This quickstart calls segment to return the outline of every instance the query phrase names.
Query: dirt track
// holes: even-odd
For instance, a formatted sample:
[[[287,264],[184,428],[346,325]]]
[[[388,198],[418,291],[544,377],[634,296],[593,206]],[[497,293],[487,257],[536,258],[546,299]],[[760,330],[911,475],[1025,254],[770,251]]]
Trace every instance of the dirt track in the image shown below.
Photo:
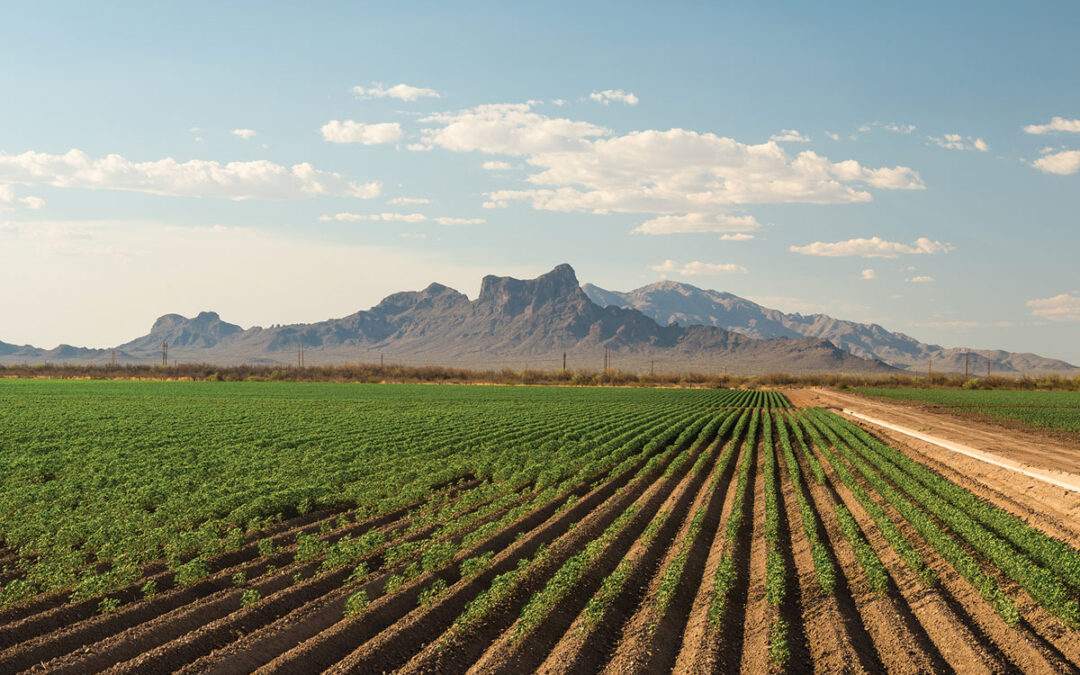
[[[820,388],[786,390],[793,404],[801,407],[814,406],[845,408],[958,443],[1039,469],[1080,476],[1080,450],[1035,432],[1027,433],[925,410],[914,406],[883,401],[849,393]],[[1080,494],[945,449],[900,433],[865,423],[860,424],[887,438],[914,458],[930,465],[956,482],[1025,518],[1028,523],[1080,546]]]

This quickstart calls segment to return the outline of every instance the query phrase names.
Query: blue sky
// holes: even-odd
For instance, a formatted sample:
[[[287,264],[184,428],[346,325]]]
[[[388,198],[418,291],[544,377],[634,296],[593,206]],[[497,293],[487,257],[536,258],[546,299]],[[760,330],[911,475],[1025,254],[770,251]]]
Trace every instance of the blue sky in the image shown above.
[[[906,3],[894,8],[837,2],[735,7],[642,3],[547,3],[513,8],[507,3],[227,3],[188,3],[162,7],[147,4],[24,3],[7,6],[0,36],[0,301],[0,340],[49,346],[62,342],[105,347],[144,333],[158,314],[213,309],[243,326],[318,320],[368,307],[388,293],[440,281],[475,296],[483,273],[529,276],[570,261],[581,279],[621,291],[665,278],[736,293],[773,307],[875,322],[937,344],[1031,351],[1080,363],[1080,45],[1080,6],[1073,4]]]

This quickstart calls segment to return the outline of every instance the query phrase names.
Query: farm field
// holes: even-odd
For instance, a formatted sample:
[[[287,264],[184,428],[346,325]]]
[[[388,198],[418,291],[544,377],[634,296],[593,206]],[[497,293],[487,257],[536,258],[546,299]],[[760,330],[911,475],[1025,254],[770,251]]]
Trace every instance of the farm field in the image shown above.
[[[962,415],[975,415],[1024,424],[1032,427],[1070,432],[1080,433],[1080,392],[1068,391],[979,390],[918,388],[868,387],[854,389],[862,394],[896,400],[926,404],[937,410]]]
[[[0,672],[465,672],[746,672],[826,670],[1067,672],[1080,666],[1080,550],[1018,517],[1002,502],[985,500],[859,426],[821,408],[797,408],[773,391],[260,383],[171,383],[0,380]]]

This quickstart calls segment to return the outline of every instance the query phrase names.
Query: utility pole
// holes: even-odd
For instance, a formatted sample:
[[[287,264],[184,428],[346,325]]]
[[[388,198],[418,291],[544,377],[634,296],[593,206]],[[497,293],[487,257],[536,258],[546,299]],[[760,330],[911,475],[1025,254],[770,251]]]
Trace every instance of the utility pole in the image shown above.
[[[650,360],[650,376],[653,376],[655,373],[655,360]]]
[[[991,357],[987,357],[987,378],[991,378],[991,366],[992,362],[990,358]]]
[[[932,357],[929,357],[928,362],[928,381],[932,381]]]
[[[562,354],[562,371],[566,373],[567,367],[567,356],[565,350]]]
[[[969,368],[970,352],[965,350],[965,380],[967,380],[969,376]]]
[[[384,356],[380,351],[380,369],[384,369]]]
[[[167,368],[168,364],[168,342],[163,340],[162,345],[162,366]]]

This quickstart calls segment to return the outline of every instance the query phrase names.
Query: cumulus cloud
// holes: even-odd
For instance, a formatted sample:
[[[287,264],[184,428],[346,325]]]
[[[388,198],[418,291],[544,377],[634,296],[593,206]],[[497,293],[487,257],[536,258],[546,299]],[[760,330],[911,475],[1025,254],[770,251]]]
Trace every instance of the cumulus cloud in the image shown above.
[[[731,273],[747,273],[748,269],[738,264],[728,263],[707,263],[699,261],[692,261],[680,264],[673,260],[667,259],[660,263],[650,266],[651,270],[660,274],[665,277],[672,274],[686,277],[697,276],[712,276]]]
[[[877,277],[876,271],[872,268],[868,268],[861,271],[861,278],[864,280],[875,280]]]
[[[589,97],[592,101],[600,103],[606,106],[614,102],[621,103],[630,106],[635,106],[639,103],[639,99],[635,94],[619,89],[607,89],[609,90],[595,91],[590,93]]]
[[[441,94],[433,89],[413,86],[403,83],[387,87],[380,83],[373,83],[367,86],[358,85],[353,87],[352,92],[358,98],[368,99],[377,98],[390,98],[410,102],[423,98],[440,98]]]
[[[1024,131],[1029,134],[1038,135],[1043,135],[1056,132],[1067,133],[1080,133],[1080,119],[1068,119],[1058,116],[1054,116],[1049,123],[1043,124],[1034,124],[1025,126]]]
[[[253,138],[258,134],[255,130],[244,128],[237,128],[230,131],[233,135],[246,140]]]
[[[334,143],[357,143],[365,145],[371,145],[396,142],[402,138],[403,134],[400,124],[395,122],[389,123],[376,123],[372,124],[359,122],[352,120],[332,120],[321,126],[321,132],[324,140]]]
[[[1069,150],[1050,154],[1046,154],[1033,162],[1033,166],[1042,172],[1059,175],[1071,175],[1080,172],[1080,150]]]
[[[915,276],[908,279],[908,282],[916,284],[925,284],[932,283],[936,280],[932,276],[924,275],[918,275],[920,276]]]
[[[0,184],[0,211],[10,210],[19,207],[35,210],[43,208],[47,202],[44,199],[36,196],[29,196],[21,197],[17,196],[13,188],[9,185]]]
[[[689,214],[660,216],[646,221],[632,230],[635,234],[658,235],[693,233],[739,232],[758,229],[760,225],[752,215],[738,215],[699,213],[687,213]]]
[[[401,196],[390,199],[388,203],[392,205],[423,205],[430,204],[431,202],[430,198],[414,197]]]
[[[608,130],[590,123],[550,117],[534,112],[530,103],[515,104],[487,104],[464,110],[437,114],[423,118],[421,122],[435,127],[422,130],[419,149],[436,147],[459,152],[477,151],[482,153],[520,156],[538,153],[585,149],[588,139],[608,135]]]
[[[539,170],[527,179],[539,188],[490,192],[485,207],[498,208],[515,201],[527,201],[536,209],[601,213],[632,212],[671,214],[715,211],[734,205],[774,203],[852,203],[872,201],[872,196],[864,187],[913,190],[925,187],[917,172],[905,166],[869,168],[852,159],[834,163],[810,150],[791,157],[774,141],[752,146],[710,133],[674,129],[667,131],[644,131],[586,142],[571,150],[535,153],[527,161]]]
[[[740,242],[754,240],[754,235],[746,233],[735,233],[733,234],[723,234],[720,236],[720,240],[725,241],[733,241]]]
[[[1031,310],[1032,315],[1053,321],[1069,322],[1074,321],[1080,321],[1080,292],[1074,291],[1060,294],[1047,298],[1033,299],[1026,302],[1026,306]]]
[[[512,165],[510,163],[502,161],[486,161],[481,164],[482,169],[490,171],[498,171],[511,169]]]
[[[444,217],[443,217],[438,217],[434,219],[436,223],[443,225],[477,225],[486,223],[486,219],[480,218]]]
[[[856,238],[832,243],[816,242],[804,245],[791,245],[789,251],[805,255],[823,257],[895,258],[900,254],[909,255],[940,254],[955,250],[951,244],[931,240],[925,237],[918,238],[912,245],[888,241],[876,236],[871,238]]]
[[[798,130],[790,129],[782,129],[779,133],[771,136],[769,140],[777,142],[804,143],[809,143],[811,139],[801,134]]]
[[[830,131],[826,131],[826,136],[834,141],[840,141],[841,139],[840,134]]]
[[[417,213],[396,213],[392,212],[382,213],[366,213],[341,212],[334,214],[325,214],[320,216],[319,220],[325,222],[356,222],[373,221],[396,222],[406,222],[410,223],[423,222],[427,220],[425,215]]]
[[[287,167],[266,160],[222,163],[204,160],[181,162],[168,158],[146,162],[136,162],[115,154],[94,158],[74,148],[65,154],[52,154],[29,151],[16,155],[0,153],[0,181],[7,183],[75,188],[131,191],[170,196],[201,197],[217,197],[237,200],[254,199],[294,199],[320,196],[377,197],[383,186],[377,181],[358,183],[338,173],[321,171],[306,162]]]
[[[939,137],[929,136],[928,140],[936,145],[943,148],[952,150],[969,151],[973,150],[983,152],[989,151],[988,145],[985,140],[979,137],[965,137],[959,134],[945,134]]]

